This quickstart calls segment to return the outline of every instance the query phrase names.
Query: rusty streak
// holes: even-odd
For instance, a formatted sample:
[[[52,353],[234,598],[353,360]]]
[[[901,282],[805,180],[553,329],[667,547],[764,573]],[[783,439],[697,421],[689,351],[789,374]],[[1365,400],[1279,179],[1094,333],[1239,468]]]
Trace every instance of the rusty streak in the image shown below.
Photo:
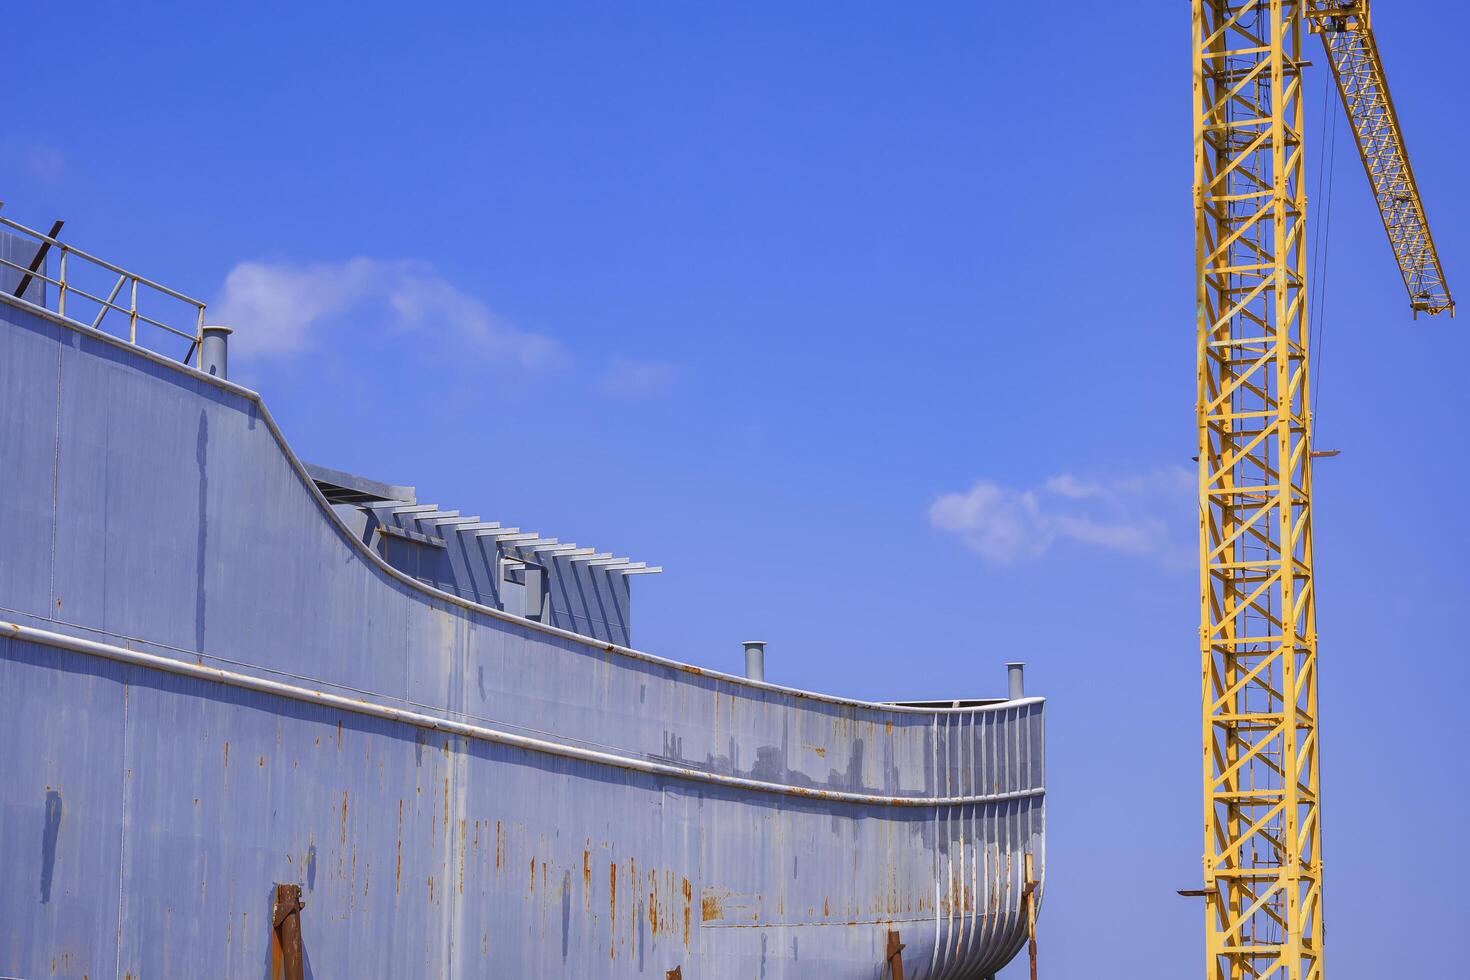
[[[615,959],[616,935],[617,865],[615,861],[610,863],[609,870],[610,892],[610,959]]]
[[[682,879],[682,891],[684,900],[683,919],[683,937],[684,945],[688,948],[690,940],[692,900],[692,891],[690,882],[687,877]]]

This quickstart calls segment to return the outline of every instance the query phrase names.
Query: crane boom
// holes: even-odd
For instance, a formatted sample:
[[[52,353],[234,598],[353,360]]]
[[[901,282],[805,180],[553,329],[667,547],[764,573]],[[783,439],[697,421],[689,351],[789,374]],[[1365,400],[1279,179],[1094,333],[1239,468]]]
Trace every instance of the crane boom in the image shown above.
[[[1371,23],[1369,0],[1313,0],[1309,16],[1313,31],[1319,32],[1376,202],[1415,314],[1422,312],[1432,315],[1449,310],[1453,316],[1454,304],[1440,262],[1389,89]]]

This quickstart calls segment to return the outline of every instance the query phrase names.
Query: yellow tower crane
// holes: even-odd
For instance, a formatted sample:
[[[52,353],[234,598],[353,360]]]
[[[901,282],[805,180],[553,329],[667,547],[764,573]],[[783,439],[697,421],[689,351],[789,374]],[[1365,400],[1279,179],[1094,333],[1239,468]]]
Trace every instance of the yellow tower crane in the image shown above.
[[[1196,241],[1198,478],[1200,559],[1204,839],[1207,975],[1211,980],[1320,980],[1323,975],[1323,916],[1315,600],[1312,534],[1312,422],[1310,405],[1302,46],[1307,32],[1320,34],[1415,314],[1454,311],[1380,63],[1366,0],[1192,0]]]

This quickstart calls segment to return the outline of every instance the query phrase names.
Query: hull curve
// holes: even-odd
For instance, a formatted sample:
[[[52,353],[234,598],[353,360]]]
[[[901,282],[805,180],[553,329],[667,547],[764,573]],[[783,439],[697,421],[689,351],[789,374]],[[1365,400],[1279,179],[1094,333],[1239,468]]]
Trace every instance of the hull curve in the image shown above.
[[[881,977],[888,929],[901,931],[908,977],[987,977],[1021,947],[1024,855],[1044,869],[1044,705],[1040,698],[948,711],[869,704],[748,682],[531,623],[426,587],[387,566],[336,519],[254,393],[170,363],[23,302],[0,296],[0,471],[15,477],[0,506],[0,740],[14,748],[0,792],[0,865],[15,871],[0,883],[0,973],[94,976],[259,976],[270,959],[269,901],[274,882],[300,883],[307,962],[314,975],[661,977],[678,966],[686,977]]]

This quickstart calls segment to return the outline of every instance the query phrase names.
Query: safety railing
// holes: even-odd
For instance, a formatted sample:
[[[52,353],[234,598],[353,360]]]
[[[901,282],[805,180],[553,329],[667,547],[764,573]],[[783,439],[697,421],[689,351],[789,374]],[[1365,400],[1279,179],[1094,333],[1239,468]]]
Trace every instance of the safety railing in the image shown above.
[[[53,237],[58,230],[46,235],[0,215],[0,228],[12,233],[12,243],[34,243],[36,249],[28,260],[11,249],[0,249],[0,280],[5,292],[39,305],[71,320],[117,336],[161,354],[198,366],[206,311],[204,303],[137,274],[128,271]],[[53,258],[55,274],[51,274]]]

